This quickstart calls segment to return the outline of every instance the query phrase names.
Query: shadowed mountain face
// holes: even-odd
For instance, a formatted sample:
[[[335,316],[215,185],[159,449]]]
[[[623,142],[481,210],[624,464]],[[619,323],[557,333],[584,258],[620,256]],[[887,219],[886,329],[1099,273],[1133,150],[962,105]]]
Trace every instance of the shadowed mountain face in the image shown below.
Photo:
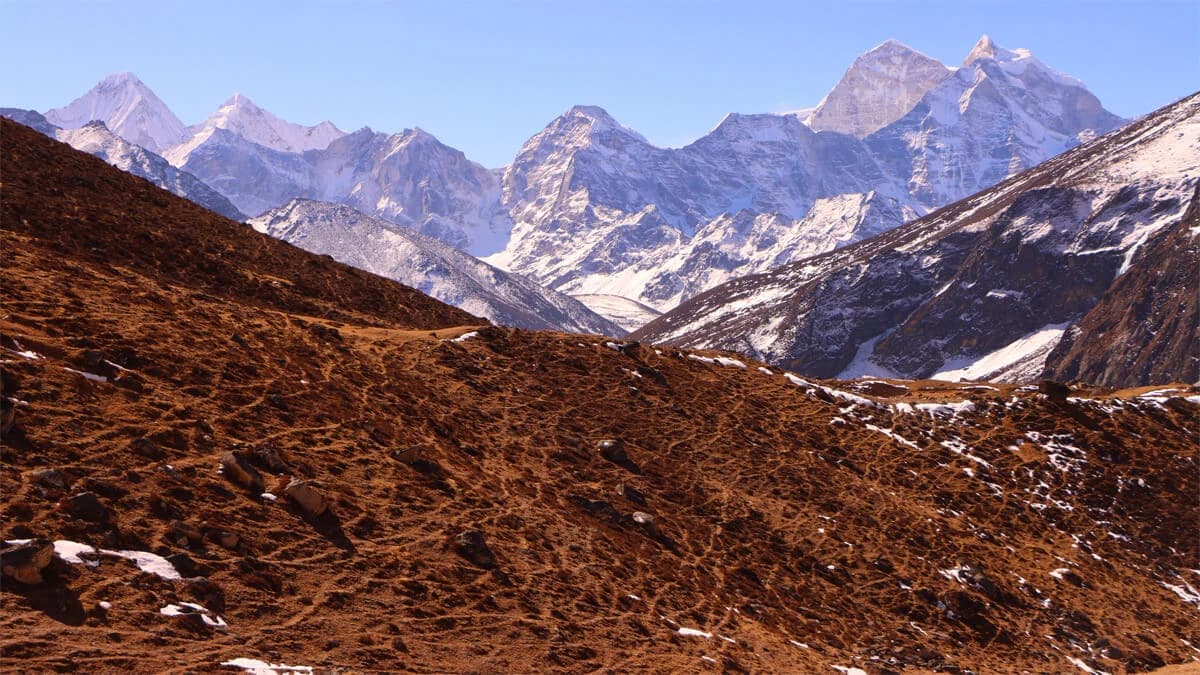
[[[636,338],[677,345],[738,350],[814,376],[874,375],[1029,380],[1043,371],[1097,378],[1095,382],[1124,386],[1171,381],[1194,381],[1196,370],[1182,346],[1196,341],[1196,327],[1171,318],[1195,300],[1182,291],[1192,271],[1188,211],[1194,209],[1200,153],[1200,96],[1194,95],[1013,178],[916,221],[853,246],[722,285],[663,315],[634,334]],[[1144,308],[1126,316],[1121,334],[1077,344],[1075,359],[1093,364],[1085,367],[1059,365],[1065,351],[1051,352],[1067,326],[1096,311],[1085,323],[1098,331],[1105,308],[1114,309],[1138,295]],[[1105,371],[1096,364],[1117,355],[1128,366]],[[1149,282],[1160,275],[1165,287]],[[1166,236],[1174,243],[1156,246]]]
[[[210,671],[239,657],[326,670],[463,672],[702,671],[831,672],[831,667],[984,671],[1143,670],[1190,659],[1197,631],[1192,551],[1197,548],[1195,484],[1198,399],[1187,392],[1082,392],[1062,403],[1007,384],[995,388],[920,382],[811,383],[731,357],[490,326],[401,286],[257,234],[20,126],[2,120],[3,201],[0,205],[4,310],[0,323],[4,407],[0,494],[4,539],[58,542],[35,581],[0,584],[0,644],[7,665],[29,670]],[[4,549],[6,576],[21,550]]]

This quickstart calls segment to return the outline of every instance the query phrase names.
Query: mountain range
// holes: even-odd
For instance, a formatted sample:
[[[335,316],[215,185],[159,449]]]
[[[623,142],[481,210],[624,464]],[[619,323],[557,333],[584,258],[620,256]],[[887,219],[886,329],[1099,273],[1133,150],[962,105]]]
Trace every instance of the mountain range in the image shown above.
[[[1118,386],[1168,380],[1200,381],[1195,281],[1200,259],[1197,193],[1200,188],[1200,94],[1193,95],[972,196],[868,241],[715,287],[644,326],[633,337],[654,342],[742,351],[794,370],[822,377],[889,376],[1029,381],[1041,375]]]
[[[284,122],[237,94],[199,125],[185,128],[144,84],[128,73],[110,77],[69,106],[46,113],[51,122],[74,126],[95,115],[122,137],[141,139],[176,166],[210,185],[246,214],[258,214],[300,198],[339,203],[431,236],[560,292],[587,298],[623,298],[660,312],[725,281],[831,250],[885,231],[977,191],[1122,124],[1079,81],[1053,70],[1024,50],[1005,50],[984,36],[958,67],[950,67],[892,40],[860,56],[817,108],[802,113],[729,115],[707,135],[680,149],[657,147],[595,106],[574,106],[529,140],[508,166],[490,171],[417,128],[390,135],[365,129],[346,134],[327,121],[310,128]],[[627,325],[653,314],[625,312]],[[600,301],[599,312],[617,305]]]

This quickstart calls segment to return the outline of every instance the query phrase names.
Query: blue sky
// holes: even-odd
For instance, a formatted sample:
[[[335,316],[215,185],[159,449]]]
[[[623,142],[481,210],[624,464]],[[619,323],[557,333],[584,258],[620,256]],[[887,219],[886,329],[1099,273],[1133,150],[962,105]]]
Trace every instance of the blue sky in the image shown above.
[[[487,166],[506,165],[524,141],[573,104],[596,104],[659,145],[680,146],[707,132],[727,112],[773,112],[812,106],[833,86],[856,55],[891,37],[955,66],[984,32],[1008,48],[1026,47],[1047,64],[1082,79],[1110,110],[1126,117],[1142,114],[1200,88],[1200,1],[1055,1],[851,2],[660,0],[582,2],[537,0],[275,2],[256,0],[58,1],[0,0],[0,35],[9,63],[0,73],[0,105],[41,109],[64,105],[111,71],[135,71],[187,124],[199,122],[236,90],[285,119],[309,124],[328,119],[349,131],[364,126],[387,132],[418,125]]]

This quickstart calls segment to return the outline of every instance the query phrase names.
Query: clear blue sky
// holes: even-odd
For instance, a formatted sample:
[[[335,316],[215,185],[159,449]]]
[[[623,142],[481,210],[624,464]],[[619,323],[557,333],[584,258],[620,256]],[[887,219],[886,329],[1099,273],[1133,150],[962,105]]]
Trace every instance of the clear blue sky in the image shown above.
[[[0,105],[42,110],[66,104],[111,71],[136,72],[187,124],[199,122],[236,90],[285,119],[309,124],[328,119],[348,131],[366,125],[385,132],[420,126],[490,168],[508,163],[524,141],[573,104],[596,104],[659,145],[680,146],[707,132],[726,112],[773,112],[812,106],[832,87],[856,55],[892,37],[948,64],[957,65],[982,33],[1009,48],[1026,47],[1047,64],[1082,79],[1110,110],[1124,116],[1139,115],[1200,88],[1200,0],[1064,2],[1041,0],[922,2],[635,0],[537,0],[274,2],[262,0],[94,0],[0,0],[0,35],[8,63],[0,72]]]

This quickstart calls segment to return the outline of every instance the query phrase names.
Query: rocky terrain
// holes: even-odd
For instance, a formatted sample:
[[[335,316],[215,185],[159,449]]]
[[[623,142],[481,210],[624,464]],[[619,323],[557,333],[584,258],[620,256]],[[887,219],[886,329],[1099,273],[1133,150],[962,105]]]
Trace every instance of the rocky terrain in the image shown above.
[[[6,545],[0,554],[0,643],[6,666],[31,671],[195,672],[272,665],[314,672],[580,672],[600,670],[662,672],[1137,672],[1194,661],[1200,641],[1195,499],[1199,397],[1179,386],[1113,391],[873,380],[850,383],[808,381],[739,357],[556,333],[497,328],[409,289],[256,233],[19,125],[0,119],[3,409],[0,499]]]
[[[738,350],[800,372],[822,377],[872,375],[1030,381],[1042,372],[1116,386],[1199,379],[1195,350],[1197,337],[1195,285],[1196,190],[1200,182],[1200,95],[1193,95],[965,200],[859,244],[720,286],[663,315],[634,334],[634,338],[677,345]]]

